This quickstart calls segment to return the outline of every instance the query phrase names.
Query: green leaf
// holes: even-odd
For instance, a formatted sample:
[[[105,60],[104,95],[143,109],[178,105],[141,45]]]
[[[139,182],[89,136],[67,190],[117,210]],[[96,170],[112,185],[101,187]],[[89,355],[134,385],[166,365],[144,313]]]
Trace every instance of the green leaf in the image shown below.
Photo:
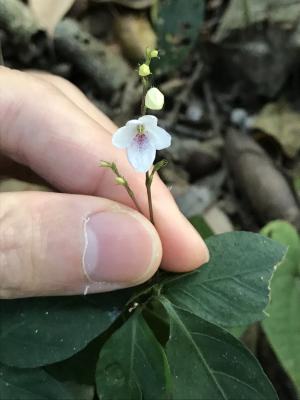
[[[300,396],[300,321],[299,317],[300,297],[300,239],[296,230],[293,226],[283,221],[275,221],[270,223],[263,228],[262,233],[284,244],[289,246],[286,258],[278,267],[272,280],[271,287],[271,301],[267,309],[269,316],[263,322],[263,328],[266,333],[270,343],[274,350],[279,360],[294,383]]]
[[[89,296],[56,297],[14,300],[0,300],[0,361],[8,365],[24,368],[32,368],[53,363],[70,357],[85,347],[88,343],[107,329],[116,319],[120,314],[127,297],[122,292]]]
[[[275,391],[254,356],[236,339],[223,329],[171,304],[167,299],[162,297],[161,300],[169,314],[170,320],[170,337],[166,347],[166,351],[173,379],[173,387],[172,400],[190,399],[205,400],[209,399],[218,400],[232,400],[236,399],[243,400],[269,400],[278,399]]]
[[[66,389],[62,384],[54,379],[41,368],[35,369],[22,369],[9,367],[0,363],[0,400],[72,400],[73,396]]]
[[[232,232],[210,237],[206,242],[210,251],[210,261],[205,265],[191,273],[178,275],[169,279],[169,283],[166,283],[163,292],[173,303],[209,321],[225,327],[242,326],[264,318],[264,311],[269,301],[269,283],[275,267],[282,259],[286,251],[286,247],[261,235],[247,232]]]
[[[214,235],[214,233],[210,226],[207,223],[204,218],[200,215],[196,215],[189,218],[189,220],[202,237],[204,239]]]
[[[177,69],[186,59],[194,45],[199,33],[204,17],[204,0],[163,0],[155,3],[152,9],[152,17],[158,38],[158,47],[162,57],[157,64],[156,72],[159,74],[168,72]],[[155,60],[153,64],[156,64]]]
[[[156,400],[168,398],[169,382],[169,369],[165,354],[163,349],[155,337],[139,311],[137,311],[132,316],[122,327],[113,334],[103,347],[100,353],[96,375],[96,379],[98,395],[102,400],[125,399],[140,399],[147,400],[154,399]]]

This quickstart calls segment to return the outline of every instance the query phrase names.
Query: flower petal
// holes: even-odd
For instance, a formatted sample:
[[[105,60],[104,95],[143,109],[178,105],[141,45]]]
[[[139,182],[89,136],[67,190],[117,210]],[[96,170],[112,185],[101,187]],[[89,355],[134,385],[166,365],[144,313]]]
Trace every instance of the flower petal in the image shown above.
[[[127,153],[128,159],[131,164],[137,171],[142,172],[147,172],[153,164],[155,158],[156,152],[155,148],[149,139],[146,135],[137,135],[132,141],[127,149]]]
[[[139,125],[139,121],[137,120],[131,120],[126,123],[126,125],[120,128],[113,134],[112,141],[113,145],[118,148],[125,148],[129,146],[132,140],[136,134],[137,132],[137,126]]]
[[[166,131],[162,128],[161,128],[157,126],[156,127],[152,127],[147,130],[148,135],[149,139],[158,151],[159,150],[169,147],[171,144],[171,135]]]
[[[139,123],[144,125],[146,128],[147,129],[149,127],[156,127],[158,121],[156,117],[152,115],[144,115],[138,119]]]

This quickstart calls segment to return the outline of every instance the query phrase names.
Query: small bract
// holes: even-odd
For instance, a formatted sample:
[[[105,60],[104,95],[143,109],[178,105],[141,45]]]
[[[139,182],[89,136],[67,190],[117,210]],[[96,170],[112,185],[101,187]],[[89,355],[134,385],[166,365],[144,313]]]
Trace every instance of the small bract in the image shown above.
[[[171,136],[164,129],[157,126],[157,117],[150,115],[146,115],[135,120],[131,120],[126,123],[126,125],[118,129],[113,136],[112,141],[113,145],[119,148],[126,148],[128,159],[132,166],[139,172],[147,172],[153,164],[156,154],[156,150],[160,150],[169,147],[171,143]]]

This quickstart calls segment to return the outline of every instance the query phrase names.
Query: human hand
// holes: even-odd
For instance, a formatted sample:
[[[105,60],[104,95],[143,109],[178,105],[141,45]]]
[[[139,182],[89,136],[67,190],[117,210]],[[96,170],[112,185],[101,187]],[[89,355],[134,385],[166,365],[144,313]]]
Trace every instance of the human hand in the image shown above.
[[[112,146],[111,135],[116,129],[115,125],[91,103],[75,86],[61,78],[41,73],[27,73],[0,67],[0,152],[14,161],[30,168],[63,193],[34,192],[0,193],[0,298],[10,298],[51,295],[83,294],[88,287],[88,293],[101,292],[137,285],[149,279],[160,265],[166,270],[180,272],[190,271],[208,261],[208,251],[203,241],[191,225],[179,211],[169,191],[159,178],[155,178],[152,187],[153,202],[156,218],[156,229],[143,215],[132,209],[133,205],[124,188],[116,185],[111,171],[97,167],[101,159],[116,161],[119,168],[126,177],[146,215],[148,206],[144,185],[144,174],[136,173],[129,164],[124,153]]]

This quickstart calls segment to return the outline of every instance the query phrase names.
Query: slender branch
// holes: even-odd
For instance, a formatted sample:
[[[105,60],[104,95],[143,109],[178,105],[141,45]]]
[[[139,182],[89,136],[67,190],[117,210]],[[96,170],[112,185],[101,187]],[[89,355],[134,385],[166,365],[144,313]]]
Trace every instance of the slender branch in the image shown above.
[[[121,178],[124,180],[124,184],[123,185],[127,192],[130,197],[134,203],[137,209],[141,214],[142,212],[141,208],[139,205],[134,194],[127,181],[120,173],[116,165],[113,162],[112,167],[112,169],[116,176]]]
[[[135,206],[140,213],[143,214],[143,213],[135,197],[134,193],[129,186],[127,182],[127,185],[124,185],[125,189],[126,189],[128,194],[132,200],[134,202]]]
[[[152,181],[151,177],[149,173],[149,171],[147,171],[146,174],[146,184],[148,201],[149,209],[149,213],[150,221],[151,221],[154,226],[154,218],[152,201],[151,186]]]
[[[141,115],[144,116],[146,114],[147,110],[146,106],[145,105],[145,99],[147,91],[148,85],[147,79],[146,78],[142,78],[143,91],[142,94],[141,111]]]
[[[137,201],[135,195],[133,191],[130,187],[127,180],[126,180],[124,176],[121,175],[115,163],[113,161],[112,163],[104,161],[101,161],[100,166],[102,167],[111,169],[114,174],[116,175],[117,184],[122,185],[126,190],[129,196],[132,200],[136,208],[139,212],[143,214],[142,210]],[[117,178],[121,178],[119,182]]]

